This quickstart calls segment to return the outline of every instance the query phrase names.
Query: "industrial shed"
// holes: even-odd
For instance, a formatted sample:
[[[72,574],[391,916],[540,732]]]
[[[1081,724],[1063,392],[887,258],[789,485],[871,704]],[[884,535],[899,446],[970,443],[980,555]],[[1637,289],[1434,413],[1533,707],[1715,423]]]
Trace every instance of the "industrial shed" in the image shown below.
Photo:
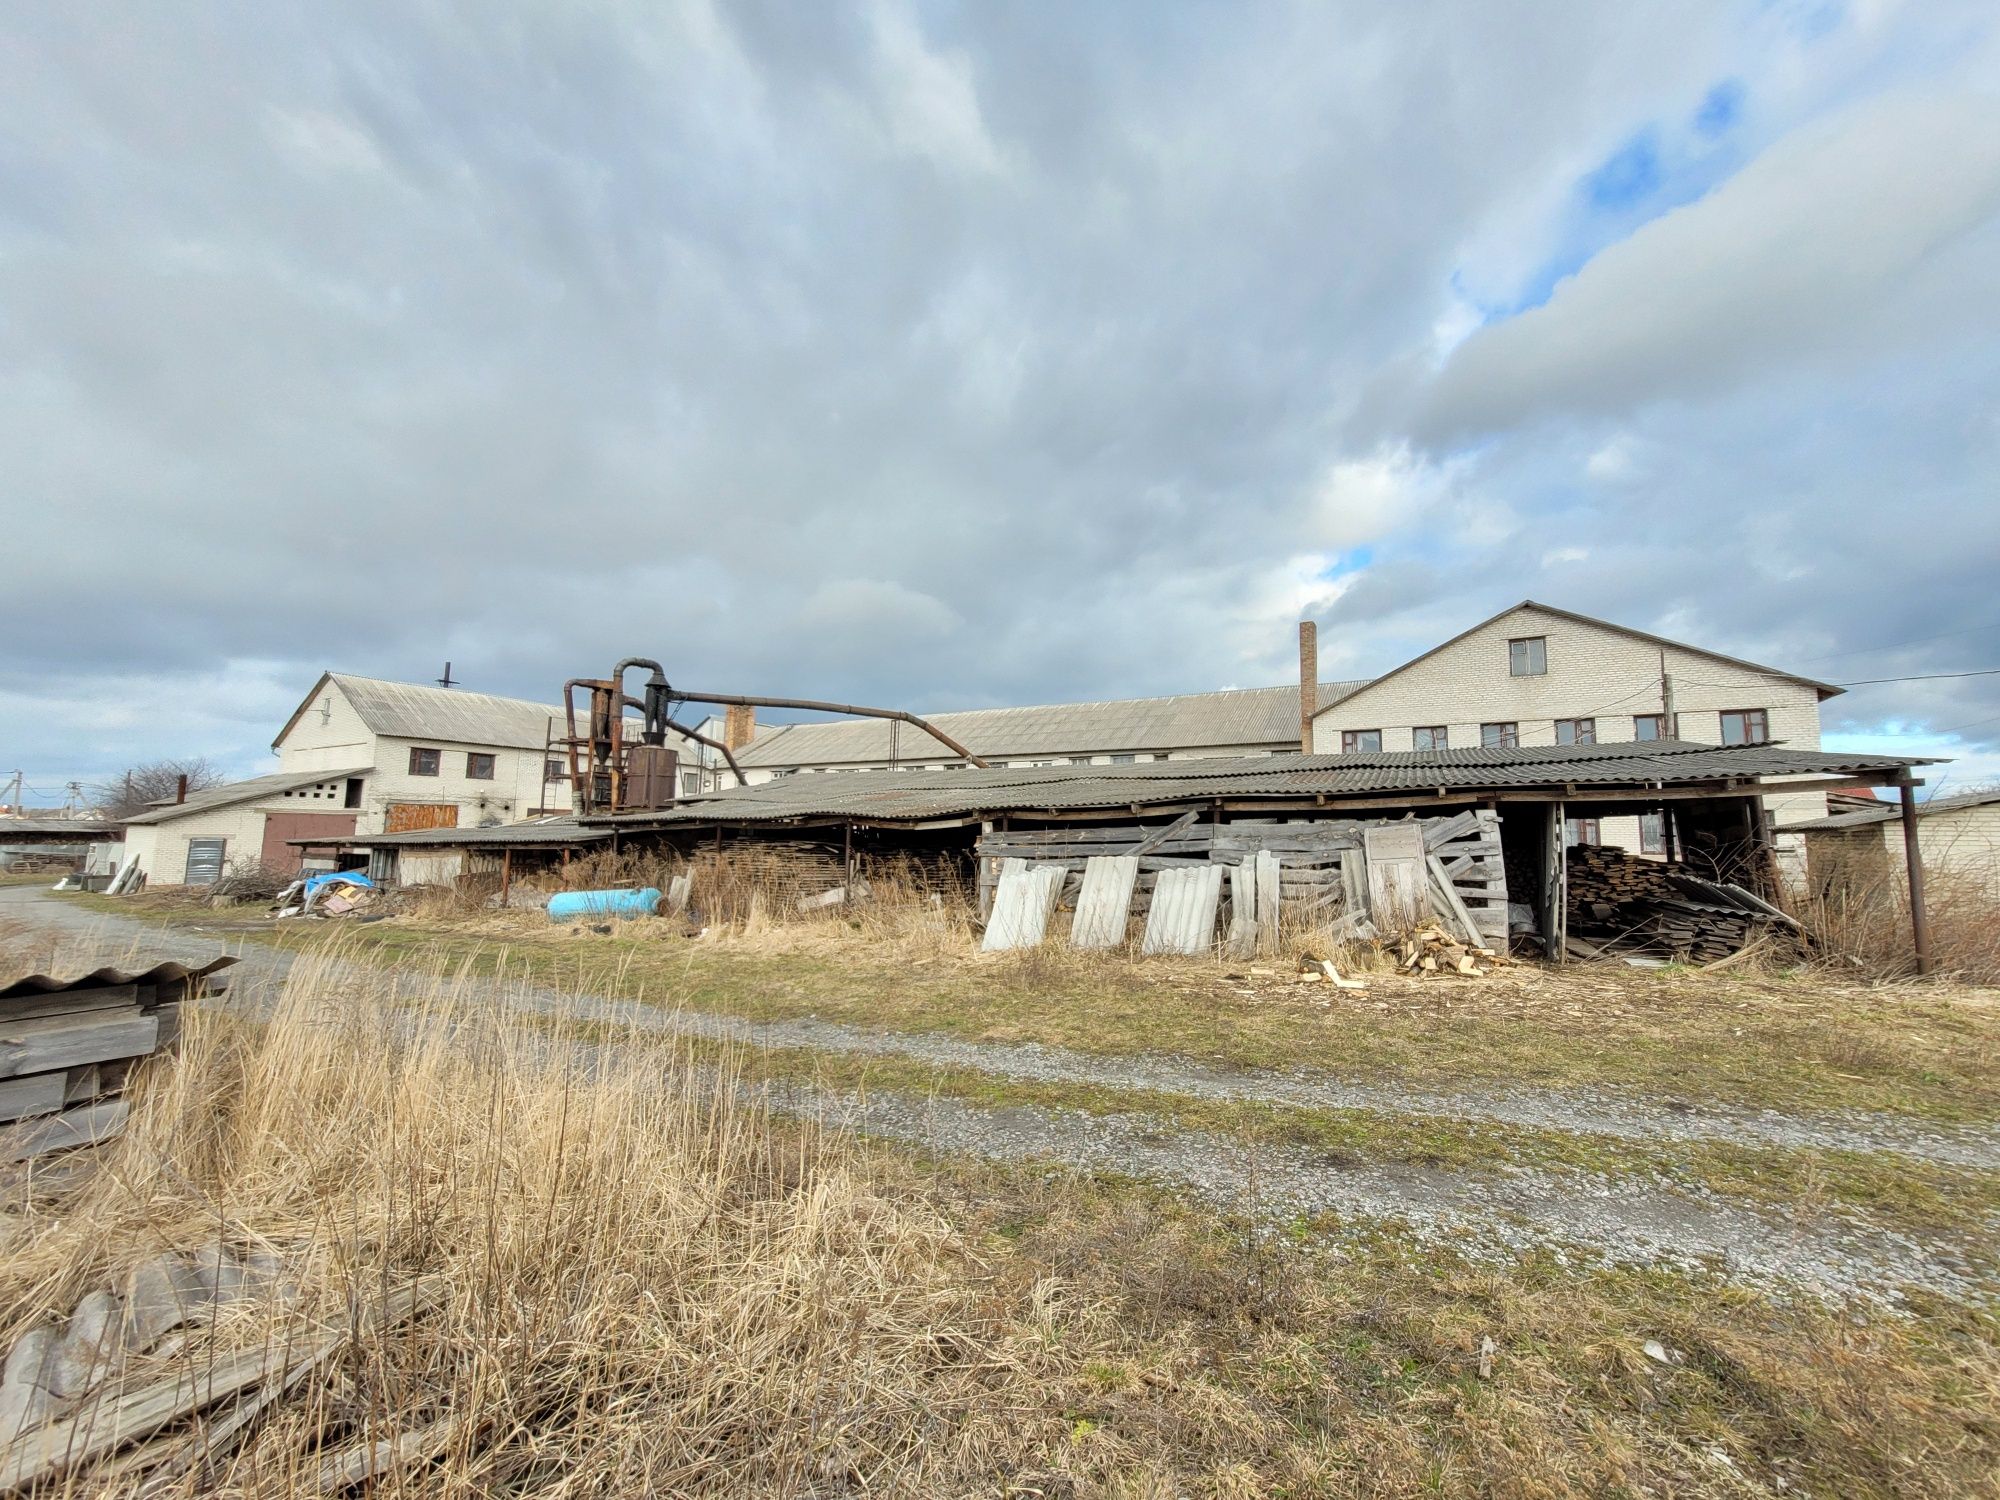
[[[181,801],[163,804],[126,819],[125,852],[152,885],[209,885],[233,865],[254,865],[295,874],[302,866],[292,841],[308,834],[331,837],[353,831],[369,766],[349,766],[276,773],[193,792]]]
[[[429,828],[390,834],[353,835],[318,841],[307,839],[294,841],[303,855],[323,854],[342,867],[365,868],[371,879],[383,884],[404,886],[449,884],[466,875],[490,875],[505,881],[515,875],[564,865],[572,854],[611,842],[611,830],[582,828],[573,817],[553,817],[523,823],[471,829]]]
[[[1480,748],[1352,755],[1289,755],[1125,765],[849,774],[793,778],[713,793],[664,810],[585,816],[583,826],[690,852],[707,840],[783,840],[813,844],[851,863],[864,854],[901,853],[955,861],[986,895],[1002,858],[1080,859],[1095,830],[1125,829],[1134,848],[1164,828],[1180,847],[1145,854],[1232,863],[1263,847],[1294,872],[1287,899],[1314,899],[1304,886],[1342,880],[1342,849],[1358,846],[1373,826],[1418,821],[1427,847],[1463,839],[1465,850],[1446,865],[1482,932],[1511,904],[1534,908],[1548,955],[1562,957],[1568,880],[1565,846],[1580,820],[1658,814],[1667,832],[1667,862],[1775,895],[1772,834],[1760,800],[1775,790],[1812,793],[1857,786],[1915,785],[1912,759],[1651,740],[1643,743]]]
[[[1804,836],[1809,865],[1816,887],[1841,886],[1853,891],[1888,889],[1905,881],[1905,839],[1897,805],[1845,807],[1825,817],[1789,825],[1784,831]],[[1915,808],[1917,837],[1923,865],[1928,873],[1947,873],[1982,886],[1989,894],[2000,896],[2000,787],[1922,801]]]

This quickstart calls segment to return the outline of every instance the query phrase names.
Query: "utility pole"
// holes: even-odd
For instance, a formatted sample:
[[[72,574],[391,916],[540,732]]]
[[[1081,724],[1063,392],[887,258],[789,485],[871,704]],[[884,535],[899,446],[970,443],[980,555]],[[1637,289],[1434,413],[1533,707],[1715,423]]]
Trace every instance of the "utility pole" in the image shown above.
[[[24,772],[18,769],[13,773],[9,806],[10,814],[17,817],[22,815],[22,802],[24,783]]]
[[[1661,675],[1661,689],[1664,738],[1678,740],[1678,729],[1673,682],[1672,678],[1666,667],[1663,649],[1660,653]]]

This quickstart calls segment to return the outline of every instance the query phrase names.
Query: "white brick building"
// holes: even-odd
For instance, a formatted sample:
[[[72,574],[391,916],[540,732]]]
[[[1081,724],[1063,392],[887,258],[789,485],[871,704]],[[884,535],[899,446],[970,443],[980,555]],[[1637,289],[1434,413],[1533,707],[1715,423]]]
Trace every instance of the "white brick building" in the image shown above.
[[[1839,687],[1543,604],[1525,600],[1316,711],[1313,749],[1323,754],[1579,742],[1606,743],[1668,739],[1711,744],[1780,743],[1802,751],[1820,748],[1820,703]],[[1657,843],[1639,819],[1626,818],[1579,830],[1584,837],[1635,849]],[[1825,814],[1823,795],[1767,799],[1779,825]]]

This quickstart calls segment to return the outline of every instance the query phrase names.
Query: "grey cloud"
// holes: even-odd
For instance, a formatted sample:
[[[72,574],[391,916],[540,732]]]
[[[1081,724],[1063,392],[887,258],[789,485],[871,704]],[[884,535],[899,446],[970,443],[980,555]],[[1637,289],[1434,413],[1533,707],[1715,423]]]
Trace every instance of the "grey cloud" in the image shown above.
[[[1748,403],[1617,408],[1650,457],[1613,495],[1583,471],[1614,432],[1603,407],[1508,372],[1516,401],[1475,446],[1421,451],[1391,477],[1410,491],[1327,508],[1327,475],[1472,419],[1425,357],[1461,253],[1653,113],[1683,107],[1744,61],[1733,8],[1254,6],[1162,16],[1147,7],[558,7],[466,15],[369,4],[206,13],[83,5],[21,9],[0,24],[0,519],[34,556],[91,558],[87,574],[34,569],[0,601],[0,704],[22,761],[86,771],[150,753],[262,751],[270,722],[323,666],[428,679],[448,656],[475,686],[536,697],[637,650],[688,682],[934,707],[1140,693],[1286,679],[1299,576],[1360,545],[1379,558],[1333,609],[1349,670],[1376,670],[1530,592],[1643,623],[1689,608],[1717,646],[1817,653],[1945,628],[1973,605],[1993,437],[1964,414],[1971,391],[1994,392],[1982,306],[1939,312],[1997,261],[1975,234],[1949,241],[1895,336],[1866,325],[1837,354],[1800,357]],[[1818,577],[1774,584],[1716,546],[1752,498],[1781,517],[1772,552],[1808,556]],[[1892,490],[1909,540],[1849,548]],[[1592,267],[1543,311],[1490,332],[1536,343]],[[1614,566],[1543,571],[1556,535]],[[113,691],[151,699],[130,720],[103,721],[90,704]],[[1403,394],[1354,415],[1397,365]]]

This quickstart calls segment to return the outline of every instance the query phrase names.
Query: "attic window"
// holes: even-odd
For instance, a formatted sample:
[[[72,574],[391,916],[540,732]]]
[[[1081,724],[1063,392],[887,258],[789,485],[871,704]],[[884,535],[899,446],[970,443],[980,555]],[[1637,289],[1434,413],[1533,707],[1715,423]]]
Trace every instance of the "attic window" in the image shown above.
[[[1517,676],[1547,675],[1546,637],[1511,639],[1509,643],[1510,661],[1510,675]]]
[[[1762,708],[1720,712],[1721,737],[1723,745],[1738,745],[1760,743],[1769,741],[1768,715]]]

